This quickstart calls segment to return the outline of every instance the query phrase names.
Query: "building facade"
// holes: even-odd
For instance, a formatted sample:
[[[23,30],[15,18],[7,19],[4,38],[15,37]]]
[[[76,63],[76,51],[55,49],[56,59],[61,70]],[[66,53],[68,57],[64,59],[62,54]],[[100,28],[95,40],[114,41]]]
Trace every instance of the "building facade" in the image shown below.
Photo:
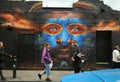
[[[42,2],[40,1],[27,1],[29,2],[21,1],[4,1],[0,2],[0,40],[4,42],[5,46],[5,51],[8,53],[13,55],[17,57],[17,65],[18,69],[40,69],[44,66],[41,63],[41,55],[44,43],[49,42],[51,45],[52,55],[54,62],[53,70],[54,69],[70,69],[72,68],[71,57],[72,56],[71,51],[71,44],[70,44],[72,40],[76,40],[77,43],[81,52],[84,56],[85,63],[84,63],[86,68],[94,69],[97,62],[101,62],[110,64],[111,66],[112,52],[112,46],[115,44],[120,44],[119,39],[120,32],[119,19],[119,12],[113,10],[109,7],[103,4],[103,2],[98,0],[94,0],[88,1],[90,0],[82,1],[84,0],[80,0],[78,1],[73,3],[73,7],[71,8],[54,8],[50,7],[44,8],[42,6]],[[9,62],[8,69],[11,65]],[[12,60],[8,60],[6,61],[10,61]]]

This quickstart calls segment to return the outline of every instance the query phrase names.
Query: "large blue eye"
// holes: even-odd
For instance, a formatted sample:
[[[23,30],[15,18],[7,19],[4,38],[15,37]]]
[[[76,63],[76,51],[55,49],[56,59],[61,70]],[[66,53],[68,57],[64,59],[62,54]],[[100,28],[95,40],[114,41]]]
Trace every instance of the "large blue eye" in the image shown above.
[[[58,24],[54,23],[48,23],[50,24],[46,24],[42,27],[43,31],[44,32],[51,35],[55,35],[59,34],[62,30],[62,26]]]
[[[87,32],[87,28],[81,24],[78,23],[75,23],[68,25],[67,28],[68,33],[73,34],[71,35],[76,35],[85,34]]]

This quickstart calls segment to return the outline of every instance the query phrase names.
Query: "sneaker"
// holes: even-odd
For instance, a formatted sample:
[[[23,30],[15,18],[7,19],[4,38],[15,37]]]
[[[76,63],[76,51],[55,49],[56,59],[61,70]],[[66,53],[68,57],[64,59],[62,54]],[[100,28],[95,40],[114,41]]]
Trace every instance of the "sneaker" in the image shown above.
[[[49,78],[46,78],[46,81],[53,81]]]
[[[42,75],[40,74],[38,74],[39,79],[41,79]]]

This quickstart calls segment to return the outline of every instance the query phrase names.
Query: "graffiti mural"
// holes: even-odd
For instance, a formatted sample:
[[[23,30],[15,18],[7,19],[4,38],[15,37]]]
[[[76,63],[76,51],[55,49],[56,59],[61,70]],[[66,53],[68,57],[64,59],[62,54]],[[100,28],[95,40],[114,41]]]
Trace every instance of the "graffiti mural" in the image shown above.
[[[27,2],[21,1],[5,1],[1,2],[0,3],[0,26],[3,28],[11,28],[20,33],[24,33],[26,30],[28,33],[32,31],[35,35],[35,43],[36,49],[40,49],[40,52],[36,53],[37,54],[41,55],[42,48],[44,43],[49,42],[51,46],[51,51],[54,61],[54,67],[57,68],[70,68],[71,66],[71,55],[72,57],[71,51],[72,45],[71,47],[71,43],[73,40],[77,40],[76,41],[79,46],[79,48],[84,55],[86,55],[87,58],[95,58],[95,35],[96,31],[103,30],[110,30],[114,32],[119,32],[120,30],[119,31],[120,26],[118,25],[118,21],[117,16],[110,16],[112,15],[116,15],[117,13],[118,12],[110,13],[105,13],[104,10],[101,9],[101,7],[95,4],[93,5],[92,3],[83,1],[78,1],[73,4],[73,8],[47,8],[42,8],[42,2],[31,1]]]

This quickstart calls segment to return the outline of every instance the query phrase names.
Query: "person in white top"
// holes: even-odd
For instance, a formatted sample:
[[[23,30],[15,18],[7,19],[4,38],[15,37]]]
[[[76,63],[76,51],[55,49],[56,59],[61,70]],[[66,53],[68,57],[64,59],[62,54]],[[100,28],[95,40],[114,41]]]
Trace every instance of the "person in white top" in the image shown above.
[[[115,44],[114,49],[112,53],[112,60],[113,64],[112,68],[120,68],[120,52],[119,51],[120,49],[118,45],[116,45]]]

